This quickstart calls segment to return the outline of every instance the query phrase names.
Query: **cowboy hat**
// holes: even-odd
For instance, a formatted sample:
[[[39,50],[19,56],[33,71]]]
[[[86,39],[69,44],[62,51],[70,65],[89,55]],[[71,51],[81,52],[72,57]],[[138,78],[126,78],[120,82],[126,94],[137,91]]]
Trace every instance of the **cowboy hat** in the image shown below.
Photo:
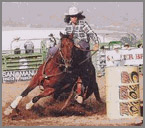
[[[77,9],[77,8],[73,6],[74,7],[70,7],[68,13],[65,13],[65,15],[74,16],[75,15],[82,14],[84,12]]]

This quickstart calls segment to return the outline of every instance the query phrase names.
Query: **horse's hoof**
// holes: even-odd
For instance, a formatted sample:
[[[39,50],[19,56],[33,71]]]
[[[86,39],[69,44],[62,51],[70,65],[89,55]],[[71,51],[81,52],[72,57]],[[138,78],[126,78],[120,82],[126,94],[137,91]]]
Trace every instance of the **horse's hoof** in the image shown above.
[[[8,109],[7,107],[5,111],[4,110],[4,115],[10,115],[12,112],[13,110],[9,105]]]
[[[31,109],[34,103],[32,101],[27,104],[26,105],[26,110],[27,110]]]
[[[79,104],[82,104],[83,102],[83,97],[81,96],[76,96],[75,99]]]

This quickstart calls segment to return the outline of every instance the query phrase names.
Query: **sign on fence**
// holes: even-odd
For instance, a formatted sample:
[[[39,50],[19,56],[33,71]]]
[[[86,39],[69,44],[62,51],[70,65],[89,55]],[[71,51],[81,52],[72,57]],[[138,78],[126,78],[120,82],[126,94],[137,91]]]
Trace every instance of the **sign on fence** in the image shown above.
[[[2,74],[3,82],[11,82],[22,81],[26,81],[31,79],[35,74],[37,70],[21,70],[17,71],[3,71]]]
[[[114,50],[108,51],[106,51],[106,65],[107,67],[112,66],[116,66],[114,65],[116,60],[117,61],[119,62],[121,66],[126,65],[131,65],[138,66],[143,64],[143,48],[139,48],[137,49],[123,50],[119,50],[118,52]]]

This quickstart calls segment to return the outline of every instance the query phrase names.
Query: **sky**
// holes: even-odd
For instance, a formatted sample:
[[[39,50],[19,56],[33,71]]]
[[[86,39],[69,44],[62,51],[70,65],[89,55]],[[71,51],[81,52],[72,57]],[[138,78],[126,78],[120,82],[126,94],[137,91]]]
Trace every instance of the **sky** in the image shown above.
[[[126,27],[126,26],[130,26],[131,24],[135,24],[141,26],[143,25],[143,3],[141,2],[3,2],[2,5],[2,21],[4,22],[10,19],[16,22],[20,22],[28,24],[40,24],[44,27],[63,27],[65,26],[64,19],[64,13],[68,12],[69,7],[74,6],[78,7],[79,9],[83,11],[83,13],[86,17],[86,20],[93,26],[97,27],[115,25],[115,26],[122,25]]]
[[[64,28],[65,26],[64,19],[65,15],[64,14],[68,12],[68,10],[71,6],[75,6],[84,12],[82,14],[86,16],[86,20],[94,30],[101,30],[103,31],[102,27],[106,28],[105,32],[103,33],[108,33],[111,29],[106,27],[108,26],[117,29],[122,32],[128,33],[132,32],[139,36],[143,33],[143,3],[141,2],[3,2],[2,5],[2,23],[4,23],[10,20],[14,22],[18,22],[23,23],[28,25],[31,24],[39,24],[47,30],[48,28],[48,31],[45,31],[41,32],[41,34],[37,31],[24,31],[19,30],[13,31],[3,31],[3,42],[7,42],[10,43],[13,39],[15,37],[19,36],[22,38],[35,38],[39,36],[40,37],[46,37],[48,36],[49,30],[53,30],[50,28]],[[10,45],[3,43],[3,49],[9,49]]]

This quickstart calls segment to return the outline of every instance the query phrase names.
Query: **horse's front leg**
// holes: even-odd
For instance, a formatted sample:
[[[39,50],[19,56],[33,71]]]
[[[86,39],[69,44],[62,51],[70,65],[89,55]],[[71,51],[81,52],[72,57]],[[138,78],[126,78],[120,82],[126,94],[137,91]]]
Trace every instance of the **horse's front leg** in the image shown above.
[[[27,96],[29,92],[33,90],[38,84],[38,78],[35,77],[37,76],[34,76],[29,84],[29,86],[20,94],[22,95],[17,96],[15,100],[10,104],[10,107],[9,105],[7,109],[6,107],[6,110],[4,112],[5,115],[7,115],[11,114],[13,110],[17,107],[19,103],[22,99],[23,97]]]
[[[34,104],[35,103],[41,98],[44,97],[49,96],[54,93],[55,89],[53,88],[47,88],[43,91],[45,92],[43,92],[39,95],[34,97],[33,98],[27,105],[26,103],[26,108],[27,110],[32,108],[32,107]]]

